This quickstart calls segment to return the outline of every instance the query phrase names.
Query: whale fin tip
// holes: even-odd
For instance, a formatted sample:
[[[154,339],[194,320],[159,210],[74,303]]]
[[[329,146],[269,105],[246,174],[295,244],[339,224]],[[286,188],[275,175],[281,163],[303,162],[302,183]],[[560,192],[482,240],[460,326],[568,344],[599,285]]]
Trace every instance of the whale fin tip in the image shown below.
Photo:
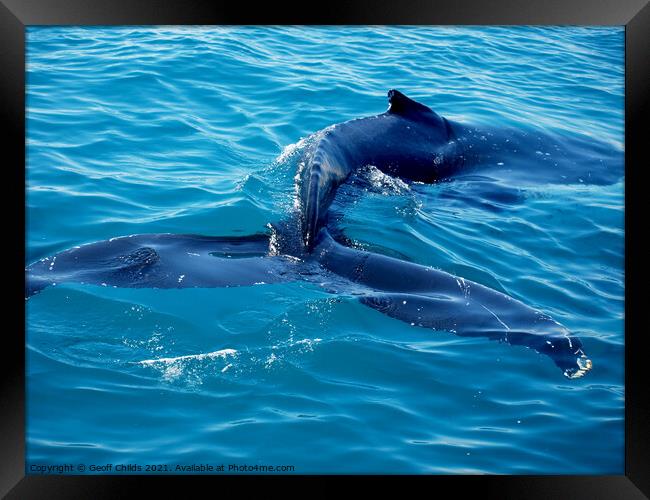
[[[420,112],[426,112],[433,113],[433,111],[428,107],[408,97],[397,89],[390,89],[387,94],[389,103],[389,107],[388,112],[390,113],[403,115]]]

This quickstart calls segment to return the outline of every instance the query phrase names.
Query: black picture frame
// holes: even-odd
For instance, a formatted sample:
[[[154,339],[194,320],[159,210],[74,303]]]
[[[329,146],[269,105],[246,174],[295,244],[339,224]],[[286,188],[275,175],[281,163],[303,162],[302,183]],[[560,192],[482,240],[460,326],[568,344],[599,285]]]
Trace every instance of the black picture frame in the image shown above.
[[[0,0],[0,101],[4,125],[3,172],[4,229],[12,236],[3,243],[9,252],[3,263],[11,270],[5,273],[5,282],[11,281],[6,300],[13,322],[5,322],[2,353],[0,436],[0,494],[12,498],[112,498],[128,496],[136,484],[144,482],[147,489],[160,486],[170,496],[176,487],[187,496],[187,481],[219,481],[226,484],[238,478],[226,476],[25,476],[25,337],[24,294],[25,236],[25,27],[29,25],[55,25],[288,24],[447,24],[470,25],[497,24],[624,25],[626,46],[625,153],[625,283],[626,289],[625,312],[625,475],[615,476],[415,476],[410,480],[433,482],[428,488],[453,488],[454,495],[463,498],[467,493],[490,498],[566,498],[577,499],[646,498],[650,495],[650,393],[643,383],[644,359],[643,338],[647,333],[642,322],[642,279],[646,254],[642,247],[643,172],[650,164],[643,127],[649,113],[648,96],[650,77],[650,6],[647,0],[553,0],[524,2],[515,0],[391,1],[330,1],[304,5],[299,9],[293,4],[282,5],[275,2],[249,4],[212,1],[128,0]],[[361,478],[364,483],[385,481],[385,477],[368,476]],[[287,478],[301,483],[312,478],[302,477]],[[261,479],[274,483],[281,478],[274,476]]]

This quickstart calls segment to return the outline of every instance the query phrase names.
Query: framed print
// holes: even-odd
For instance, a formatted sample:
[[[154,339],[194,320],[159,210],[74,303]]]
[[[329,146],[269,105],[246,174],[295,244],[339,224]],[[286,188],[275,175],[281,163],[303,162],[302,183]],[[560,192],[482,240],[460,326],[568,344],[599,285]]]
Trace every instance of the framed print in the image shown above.
[[[17,320],[6,343],[3,490],[9,498],[74,497],[97,488],[111,497],[130,491],[136,480],[169,481],[171,477],[232,480],[234,476],[281,476],[288,480],[316,476],[408,476],[498,498],[644,498],[648,493],[648,404],[641,380],[639,220],[644,152],[641,125],[647,111],[649,7],[642,1],[593,5],[581,1],[515,9],[506,1],[488,7],[472,2],[447,7],[404,4],[397,13],[383,2],[372,9],[361,2],[318,15],[278,9],[249,13],[227,4],[63,4],[41,1],[2,6],[3,104],[8,122],[7,179],[13,235],[11,309]]]

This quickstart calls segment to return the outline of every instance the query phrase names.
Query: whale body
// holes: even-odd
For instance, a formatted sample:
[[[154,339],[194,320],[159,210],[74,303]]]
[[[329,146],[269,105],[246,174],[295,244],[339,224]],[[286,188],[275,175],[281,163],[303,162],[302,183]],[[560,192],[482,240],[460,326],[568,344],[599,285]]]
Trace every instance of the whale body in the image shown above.
[[[506,180],[508,184],[580,183],[612,184],[622,177],[622,152],[590,138],[572,137],[571,139],[555,137],[503,127],[477,127],[449,120],[397,90],[391,89],[388,93],[389,108],[383,113],[336,124],[314,134],[314,139],[303,155],[297,176],[302,235],[307,252],[311,251],[314,240],[320,228],[326,225],[328,210],[339,186],[361,167],[371,166],[388,175],[410,182],[433,183],[460,177],[469,178],[473,175],[484,183]],[[584,158],[580,159],[566,152],[574,150],[585,152]],[[504,186],[498,186],[488,196],[498,196]]]
[[[385,174],[412,182],[433,183],[457,178],[477,179],[482,196],[494,188],[493,198],[506,202],[513,197],[499,182],[504,179],[517,182],[569,182],[612,183],[622,176],[620,153],[602,145],[590,148],[600,159],[600,166],[589,156],[583,162],[563,159],[559,141],[511,131],[492,132],[453,122],[396,90],[390,90],[388,111],[379,115],[343,122],[318,132],[304,152],[296,175],[299,221],[289,218],[272,227],[273,233],[231,237],[218,237],[184,234],[143,234],[120,237],[78,246],[36,261],[26,268],[26,299],[48,287],[69,282],[117,287],[146,288],[234,287],[302,280],[323,288],[329,293],[346,294],[370,308],[415,327],[448,331],[461,336],[477,336],[532,349],[549,357],[568,378],[579,378],[593,368],[580,340],[547,315],[497,291],[437,269],[346,246],[344,237],[328,224],[328,212],[338,188],[363,166],[372,166]],[[553,156],[543,150],[556,148]],[[292,244],[299,239],[300,249]]]
[[[478,336],[511,344],[529,347],[551,358],[568,378],[581,377],[591,369],[591,362],[584,353],[581,341],[549,317],[497,291],[433,268],[347,247],[335,241],[324,227],[319,232],[312,252],[305,260],[283,255],[273,255],[270,235],[263,234],[241,237],[210,237],[197,235],[149,234],[126,236],[75,247],[35,262],[26,269],[26,297],[33,296],[49,286],[67,283],[80,283],[114,287],[139,288],[202,288],[248,286],[300,280],[308,281],[330,293],[344,294],[348,292],[363,304],[389,316],[418,327],[448,331],[463,336]]]
[[[326,221],[327,211],[333,200],[337,189],[358,168],[370,165],[389,175],[413,181],[429,183],[449,176],[460,168],[464,161],[450,123],[429,108],[409,98],[395,89],[388,91],[389,107],[387,111],[379,115],[357,119],[335,125],[319,133],[317,139],[307,151],[298,174],[303,238],[308,252],[312,249],[315,236]]]

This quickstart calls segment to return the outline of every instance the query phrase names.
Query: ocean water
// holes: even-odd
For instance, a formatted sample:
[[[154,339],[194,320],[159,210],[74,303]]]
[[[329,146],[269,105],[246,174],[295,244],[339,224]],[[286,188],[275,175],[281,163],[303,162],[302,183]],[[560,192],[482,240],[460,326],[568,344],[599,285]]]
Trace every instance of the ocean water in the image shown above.
[[[517,197],[496,207],[464,181],[415,186],[382,177],[363,197],[341,207],[340,227],[355,244],[440,269],[495,288],[551,315],[580,337],[595,367],[585,377],[569,381],[546,357],[528,349],[416,327],[388,317],[349,298],[328,294],[308,282],[221,289],[124,289],[86,285],[55,285],[26,301],[27,327],[27,474],[47,465],[74,464],[74,473],[115,473],[117,465],[159,466],[155,474],[194,464],[265,466],[293,465],[292,473],[373,473],[622,474],[624,469],[624,180],[598,186],[587,182],[546,184],[513,182],[505,187]],[[494,127],[513,127],[561,139],[579,137],[598,146],[568,152],[598,167],[603,146],[622,159],[624,122],[624,30],[617,27],[28,27],[27,32],[26,264],[76,245],[137,233],[192,233],[210,235],[244,235],[266,231],[267,223],[281,220],[293,205],[296,158],[307,136],[331,124],[385,111],[387,90],[396,87],[454,121]]]

